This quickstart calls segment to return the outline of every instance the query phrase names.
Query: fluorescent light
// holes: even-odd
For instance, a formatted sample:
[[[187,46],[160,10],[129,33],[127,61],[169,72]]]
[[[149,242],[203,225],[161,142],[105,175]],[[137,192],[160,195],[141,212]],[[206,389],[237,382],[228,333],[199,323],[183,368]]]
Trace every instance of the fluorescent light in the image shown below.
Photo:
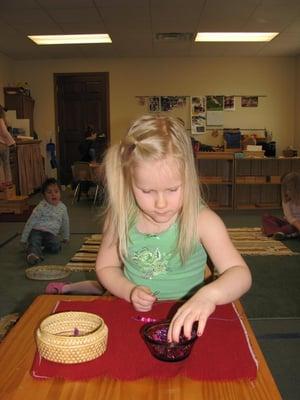
[[[75,34],[73,35],[50,35],[28,36],[32,41],[39,45],[44,45],[65,44],[77,44],[100,43],[112,43],[110,36],[107,34]]]
[[[273,39],[274,37],[278,35],[278,32],[198,32],[195,39],[196,42],[252,42],[269,41]]]

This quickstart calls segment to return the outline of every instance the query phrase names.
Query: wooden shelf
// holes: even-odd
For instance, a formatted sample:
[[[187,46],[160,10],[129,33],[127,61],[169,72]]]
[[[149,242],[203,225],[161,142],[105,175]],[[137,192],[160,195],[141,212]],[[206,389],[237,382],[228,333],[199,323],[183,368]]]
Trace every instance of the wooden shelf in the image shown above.
[[[281,204],[275,203],[263,203],[259,204],[238,204],[236,205],[236,209],[277,209],[281,208]]]
[[[262,185],[281,185],[280,183],[264,182],[244,182],[236,181],[235,184],[238,185],[259,185],[257,186]]]
[[[204,184],[221,185],[233,185],[233,183],[232,181],[220,180],[219,177],[207,178],[209,177],[199,177],[199,183]]]
[[[203,185],[204,198],[211,207],[217,209],[272,209],[281,208],[281,185],[280,180],[282,175],[288,172],[295,171],[300,172],[300,157],[284,158],[234,158],[234,154],[229,153],[211,152],[199,152],[195,154],[199,177],[199,184]]]
[[[226,160],[233,160],[234,158],[234,154],[230,153],[222,152],[197,152],[195,155],[196,159],[207,159]]]

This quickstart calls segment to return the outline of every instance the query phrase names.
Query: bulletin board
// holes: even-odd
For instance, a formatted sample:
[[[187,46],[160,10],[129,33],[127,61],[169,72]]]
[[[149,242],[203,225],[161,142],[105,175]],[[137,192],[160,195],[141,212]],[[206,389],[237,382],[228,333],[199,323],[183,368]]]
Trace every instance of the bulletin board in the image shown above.
[[[254,131],[263,133],[266,127],[265,119],[265,115],[269,114],[267,96],[262,94],[255,95],[227,94],[212,95],[200,94],[201,95],[171,96],[162,96],[158,95],[152,96],[136,96],[138,103],[143,109],[142,113],[157,113],[170,115],[181,119],[184,123],[187,130],[191,135],[196,136],[217,131],[222,131],[226,128],[239,129],[244,134],[250,134]]]

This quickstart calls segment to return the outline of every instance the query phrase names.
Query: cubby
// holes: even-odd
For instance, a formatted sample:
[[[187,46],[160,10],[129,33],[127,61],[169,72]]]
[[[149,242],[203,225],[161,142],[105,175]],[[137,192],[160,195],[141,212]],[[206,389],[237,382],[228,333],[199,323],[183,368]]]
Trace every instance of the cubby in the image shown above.
[[[300,173],[300,158],[296,157],[286,158],[235,158],[234,154],[225,152],[213,152],[209,153],[203,152],[199,152],[195,154],[199,180],[203,189],[203,195],[208,204],[214,209],[272,209],[281,208],[281,176],[289,172],[296,171]]]
[[[203,189],[203,195],[205,200],[212,208],[225,209],[232,209],[234,200],[234,158],[232,153],[201,152],[198,153],[196,153],[196,160],[199,179]]]
[[[235,160],[235,192],[234,209],[250,209],[261,208],[265,209],[272,208],[272,209],[281,208],[281,176],[289,172],[294,171],[300,172],[300,158],[239,158]]]

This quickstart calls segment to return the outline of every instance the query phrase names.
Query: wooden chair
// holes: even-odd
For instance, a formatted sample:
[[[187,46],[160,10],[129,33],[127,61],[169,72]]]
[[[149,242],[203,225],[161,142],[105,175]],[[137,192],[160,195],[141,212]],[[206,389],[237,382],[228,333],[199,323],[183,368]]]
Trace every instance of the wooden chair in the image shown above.
[[[95,191],[93,201],[93,205],[95,206],[97,202],[98,201],[103,199],[104,191],[104,187],[103,183],[104,177],[104,171],[103,164],[99,163],[91,163],[90,166],[91,175],[91,179],[95,187]]]
[[[81,196],[82,190],[83,189],[87,190],[88,191],[90,186],[92,183],[92,176],[90,166],[91,165],[87,162],[76,162],[71,166],[73,181],[76,186],[74,192],[72,203],[73,204],[75,200],[79,201]]]

